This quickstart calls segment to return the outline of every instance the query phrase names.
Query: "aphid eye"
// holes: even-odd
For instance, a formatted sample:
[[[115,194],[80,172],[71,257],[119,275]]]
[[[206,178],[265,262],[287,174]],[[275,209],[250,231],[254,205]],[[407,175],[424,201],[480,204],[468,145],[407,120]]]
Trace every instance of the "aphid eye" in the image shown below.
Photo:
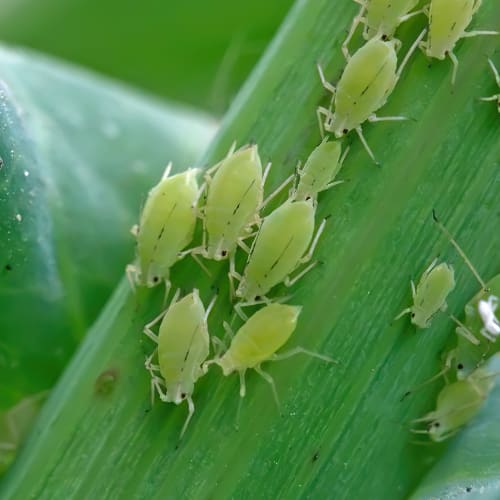
[[[460,363],[457,365],[457,369],[459,370],[462,370],[464,367],[462,363]]]
[[[186,393],[181,393],[181,398],[184,399],[186,398]]]
[[[342,133],[345,135],[349,132],[348,129],[343,129]]]
[[[411,318],[414,318],[415,317],[415,313],[411,313]]]
[[[156,276],[153,277],[153,282],[156,283],[159,281],[159,278]]]
[[[254,300],[258,301],[262,298],[261,297],[257,295],[257,297],[256,295]]]
[[[224,249],[221,253],[221,254],[223,257],[227,256],[227,251],[225,250]]]
[[[435,428],[439,428],[440,427],[440,423],[436,421],[435,423],[434,421],[434,426]]]
[[[383,34],[381,38],[382,40],[383,41],[387,41],[388,37],[387,35]]]

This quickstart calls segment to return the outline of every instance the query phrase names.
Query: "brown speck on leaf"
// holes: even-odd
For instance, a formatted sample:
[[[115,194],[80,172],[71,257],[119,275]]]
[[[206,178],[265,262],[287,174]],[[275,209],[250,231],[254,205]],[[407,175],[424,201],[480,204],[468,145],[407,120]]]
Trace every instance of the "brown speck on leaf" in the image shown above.
[[[109,369],[100,373],[96,380],[94,384],[94,391],[96,395],[103,397],[109,395],[113,391],[117,381],[118,377],[118,371],[115,369]]]

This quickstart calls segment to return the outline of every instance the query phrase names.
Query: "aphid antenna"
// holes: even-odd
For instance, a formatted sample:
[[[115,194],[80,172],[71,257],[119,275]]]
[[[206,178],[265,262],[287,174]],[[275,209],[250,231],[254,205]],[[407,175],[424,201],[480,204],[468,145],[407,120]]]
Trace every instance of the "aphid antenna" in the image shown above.
[[[213,308],[218,297],[218,289],[217,289],[214,295],[205,312],[204,321],[206,322]],[[199,292],[197,288],[193,291],[199,296]]]
[[[178,443],[176,447],[177,448],[186,430],[193,415],[195,411],[195,406],[191,396],[189,394],[186,398],[186,399],[188,406],[188,415],[185,421],[181,431]]]
[[[381,163],[378,161],[376,159],[373,152],[369,146],[364,136],[361,126],[359,126],[355,128],[355,130],[361,142],[368,154],[372,160],[377,166],[381,166]]]
[[[279,361],[287,359],[294,356],[298,354],[303,354],[315,358],[320,359],[326,362],[335,364],[339,364],[339,361],[335,360],[329,356],[318,353],[314,351],[308,350],[299,346],[279,354],[274,354],[269,360],[275,361]]]
[[[472,263],[458,244],[449,231],[437,217],[435,209],[432,209],[432,216],[434,221],[440,230],[444,233],[455,248],[459,254],[465,262],[485,292],[489,292],[489,289],[475,268]]]
[[[262,186],[264,186],[271,168],[272,164],[272,162],[268,162],[266,165],[266,167],[264,169],[262,180]]]
[[[206,273],[208,277],[212,277],[212,274],[199,258],[197,254],[199,253],[203,255],[203,247],[201,247],[197,249],[192,249],[186,252],[184,252],[185,254],[189,253],[193,259],[202,270]]]
[[[128,264],[125,269],[126,275],[131,288],[134,293],[136,292],[136,283],[137,269],[136,265],[132,264]]]
[[[170,174],[172,167],[172,162],[170,161],[167,165],[161,177],[161,181],[162,181],[168,178]]]
[[[259,211],[266,207],[267,204],[274,198],[291,182],[292,182],[295,176],[296,175],[292,174],[287,178],[264,200],[259,208]]]

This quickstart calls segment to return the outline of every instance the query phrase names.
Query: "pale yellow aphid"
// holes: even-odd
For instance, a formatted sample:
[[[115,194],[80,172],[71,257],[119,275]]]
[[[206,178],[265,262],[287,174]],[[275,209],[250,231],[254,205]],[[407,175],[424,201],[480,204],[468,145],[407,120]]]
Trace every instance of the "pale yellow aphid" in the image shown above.
[[[291,279],[290,274],[311,260],[314,250],[325,225],[325,221],[322,222],[313,239],[314,228],[315,204],[313,199],[301,201],[288,200],[264,218],[263,222],[255,239],[242,276],[236,273],[232,276],[239,280],[239,285],[236,291],[236,296],[242,301],[235,306],[236,313],[246,319],[240,308],[264,302],[269,303],[266,295],[273,287],[282,282],[287,286],[291,286],[316,264],[316,261],[307,266]]]
[[[497,368],[500,357],[498,353],[492,356],[485,365],[475,370],[465,378],[446,385],[438,395],[435,409],[423,417],[415,420],[414,423],[427,423],[427,430],[412,429],[412,433],[427,434],[434,441],[438,442],[443,441],[452,436],[471,420],[480,410],[494,386],[497,377],[500,373]]]
[[[348,45],[357,28],[360,23],[364,24],[363,37],[368,40],[374,37],[380,37],[383,41],[392,38],[398,26],[414,16],[423,12],[422,9],[410,12],[417,4],[419,0],[353,0],[357,3],[361,5],[360,11],[354,19],[347,37],[342,46],[342,50],[346,58],[349,59]]]
[[[350,148],[346,148],[341,158],[341,146],[339,141],[329,141],[325,138],[311,153],[307,159],[303,167],[297,169],[298,181],[297,185],[291,190],[290,197],[293,199],[299,201],[310,199],[316,200],[318,193],[328,189],[343,182],[334,180],[342,167],[345,158]]]
[[[253,369],[271,385],[274,396],[278,404],[278,398],[273,378],[261,369],[261,363],[268,361],[278,361],[301,353],[324,360],[328,362],[334,362],[331,358],[299,347],[295,347],[289,351],[279,354],[275,354],[288,340],[294,331],[301,311],[301,307],[274,303],[264,307],[251,316],[241,327],[234,336],[228,324],[224,324],[226,331],[232,338],[230,346],[222,356],[209,361],[204,364],[205,370],[211,364],[216,364],[220,366],[225,377],[234,372],[238,373],[240,377],[240,396],[244,397],[246,393],[245,374],[248,369]]]
[[[323,86],[332,93],[330,108],[319,106],[317,110],[321,136],[326,132],[334,134],[337,139],[344,136],[352,130],[356,131],[364,147],[372,159],[376,162],[374,155],[367,143],[362,132],[362,124],[366,121],[374,122],[383,121],[406,120],[402,116],[377,117],[375,112],[384,105],[395,87],[408,60],[425,34],[425,29],[417,39],[409,50],[398,68],[396,52],[401,42],[394,40],[384,41],[380,37],[372,38],[350,58],[336,87],[329,83],[324,76],[321,68],[318,64],[318,69]]]
[[[484,35],[497,35],[500,33],[496,31],[477,30],[466,32],[465,30],[471,22],[473,16],[481,6],[482,0],[431,0],[430,6],[428,11],[429,25],[428,37],[426,41],[422,41],[420,45],[426,56],[443,60],[448,56],[453,63],[452,82],[452,86],[454,84],[458,67],[458,60],[453,51],[457,42],[463,38]]]
[[[151,392],[153,403],[155,392],[159,394],[160,399],[165,402],[172,402],[178,405],[187,400],[189,412],[180,435],[181,439],[195,410],[192,398],[195,383],[203,373],[201,366],[208,356],[209,352],[209,338],[207,322],[208,316],[215,302],[215,296],[206,311],[199,295],[198,289],[194,289],[192,293],[177,301],[180,290],[177,291],[169,307],[156,318],[145,326],[144,333],[158,345],[155,351],[146,359],[145,366],[151,376]],[[161,320],[158,336],[150,329]],[[159,364],[154,364],[153,360],[156,355]]]
[[[163,281],[168,284],[170,268],[187,253],[181,251],[192,241],[196,222],[196,207],[199,196],[199,190],[196,178],[198,169],[191,169],[179,174],[169,176],[171,165],[169,165],[158,184],[150,190],[142,212],[139,225],[131,229],[137,240],[137,257],[135,263],[127,266],[126,271],[131,283],[152,287]]]
[[[207,190],[206,200],[201,210],[204,228],[202,246],[191,250],[193,255],[200,254],[207,259],[222,260],[230,257],[230,270],[234,272],[234,256],[238,246],[247,252],[251,251],[243,241],[253,235],[252,231],[261,221],[259,213],[262,207],[284,187],[292,179],[290,178],[264,201],[263,199],[264,185],[271,163],[263,173],[257,145],[243,147],[234,153],[232,149],[224,160],[207,171],[205,175]]]
[[[488,62],[495,78],[496,83],[499,88],[500,88],[500,77],[499,73],[492,60],[488,58]],[[483,101],[496,101],[497,103],[497,109],[500,114],[500,93],[487,97],[484,97],[480,99]]]

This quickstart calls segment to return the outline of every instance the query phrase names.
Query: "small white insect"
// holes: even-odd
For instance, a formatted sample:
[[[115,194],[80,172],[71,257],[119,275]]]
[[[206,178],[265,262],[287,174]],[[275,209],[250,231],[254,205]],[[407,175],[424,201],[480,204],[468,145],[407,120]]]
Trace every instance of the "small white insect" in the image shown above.
[[[360,23],[364,24],[363,36],[366,41],[375,37],[379,37],[383,40],[387,40],[393,36],[398,26],[409,19],[423,12],[423,9],[410,12],[417,4],[419,0],[353,0],[357,3],[361,5],[360,11],[354,19],[347,37],[342,46],[342,50],[346,58],[349,59],[348,45],[357,28]]]
[[[396,52],[400,45],[399,40],[384,41],[377,37],[371,39],[350,58],[336,87],[327,81],[319,64],[318,69],[323,87],[333,94],[329,108],[318,106],[317,113],[321,135],[324,136],[325,131],[333,134],[338,138],[345,136],[352,130],[356,131],[364,147],[374,162],[376,162],[374,155],[367,143],[362,132],[362,124],[366,121],[374,122],[379,121],[393,121],[406,120],[407,118],[399,116],[383,117],[377,117],[375,112],[384,105],[395,87],[409,59],[425,34],[425,29],[412,45],[398,68]]]
[[[151,395],[153,404],[155,392],[159,394],[160,399],[165,402],[172,402],[178,405],[187,400],[189,412],[180,435],[182,437],[195,410],[192,398],[195,383],[203,373],[201,366],[208,356],[209,352],[209,339],[207,319],[217,297],[212,300],[206,311],[200,298],[198,289],[194,291],[177,302],[181,290],[177,290],[169,307],[156,318],[145,326],[144,333],[157,344],[157,349],[145,360],[145,366],[151,376]],[[158,336],[150,328],[161,320]],[[154,364],[152,359],[157,356],[158,364]]]
[[[448,56],[453,63],[452,82],[452,86],[454,84],[458,67],[458,60],[453,51],[456,44],[462,38],[484,35],[497,35],[500,33],[496,31],[477,30],[466,32],[465,30],[471,22],[473,16],[481,6],[482,0],[431,0],[430,7],[425,11],[429,19],[429,30],[428,39],[420,44],[421,48],[428,57],[444,60]]]
[[[301,347],[296,347],[286,352],[279,354],[275,354],[288,340],[294,331],[302,308],[298,306],[294,306],[274,303],[264,307],[251,316],[234,335],[228,323],[223,323],[227,334],[232,338],[230,346],[221,357],[217,357],[204,363],[205,372],[210,364],[216,364],[220,366],[225,377],[234,372],[238,372],[240,377],[240,396],[244,397],[246,393],[245,374],[248,369],[253,369],[271,385],[276,402],[279,408],[279,402],[273,378],[261,369],[261,363],[268,361],[276,361],[285,359],[300,353],[321,359],[328,362],[334,362],[331,358],[305,349]]]
[[[496,81],[497,84],[500,88],[500,76],[492,60],[488,58],[488,62],[490,66]],[[500,93],[488,97],[484,97],[480,99],[483,101],[497,101],[497,107],[499,114],[500,112]]]
[[[196,207],[200,192],[196,181],[197,169],[189,169],[182,173],[170,176],[171,164],[169,164],[164,173],[159,183],[151,189],[142,212],[139,226],[133,226],[132,231],[137,240],[137,258],[135,263],[127,266],[126,270],[128,278],[132,285],[137,284],[152,287],[157,285],[163,280],[168,286],[170,269],[174,264],[188,253],[181,251],[192,241],[196,222]]]
[[[499,301],[498,296],[490,295],[487,301],[481,299],[478,303],[478,311],[484,326],[480,331],[483,336],[492,342],[495,342],[497,337],[500,335],[500,323],[495,314]]]
[[[298,201],[305,200],[310,198],[316,200],[318,193],[344,182],[334,180],[341,169],[349,148],[345,149],[344,153],[341,158],[341,146],[339,141],[329,141],[325,138],[311,153],[307,159],[303,167],[297,169],[298,181],[297,185],[292,190],[290,194],[291,198]]]

